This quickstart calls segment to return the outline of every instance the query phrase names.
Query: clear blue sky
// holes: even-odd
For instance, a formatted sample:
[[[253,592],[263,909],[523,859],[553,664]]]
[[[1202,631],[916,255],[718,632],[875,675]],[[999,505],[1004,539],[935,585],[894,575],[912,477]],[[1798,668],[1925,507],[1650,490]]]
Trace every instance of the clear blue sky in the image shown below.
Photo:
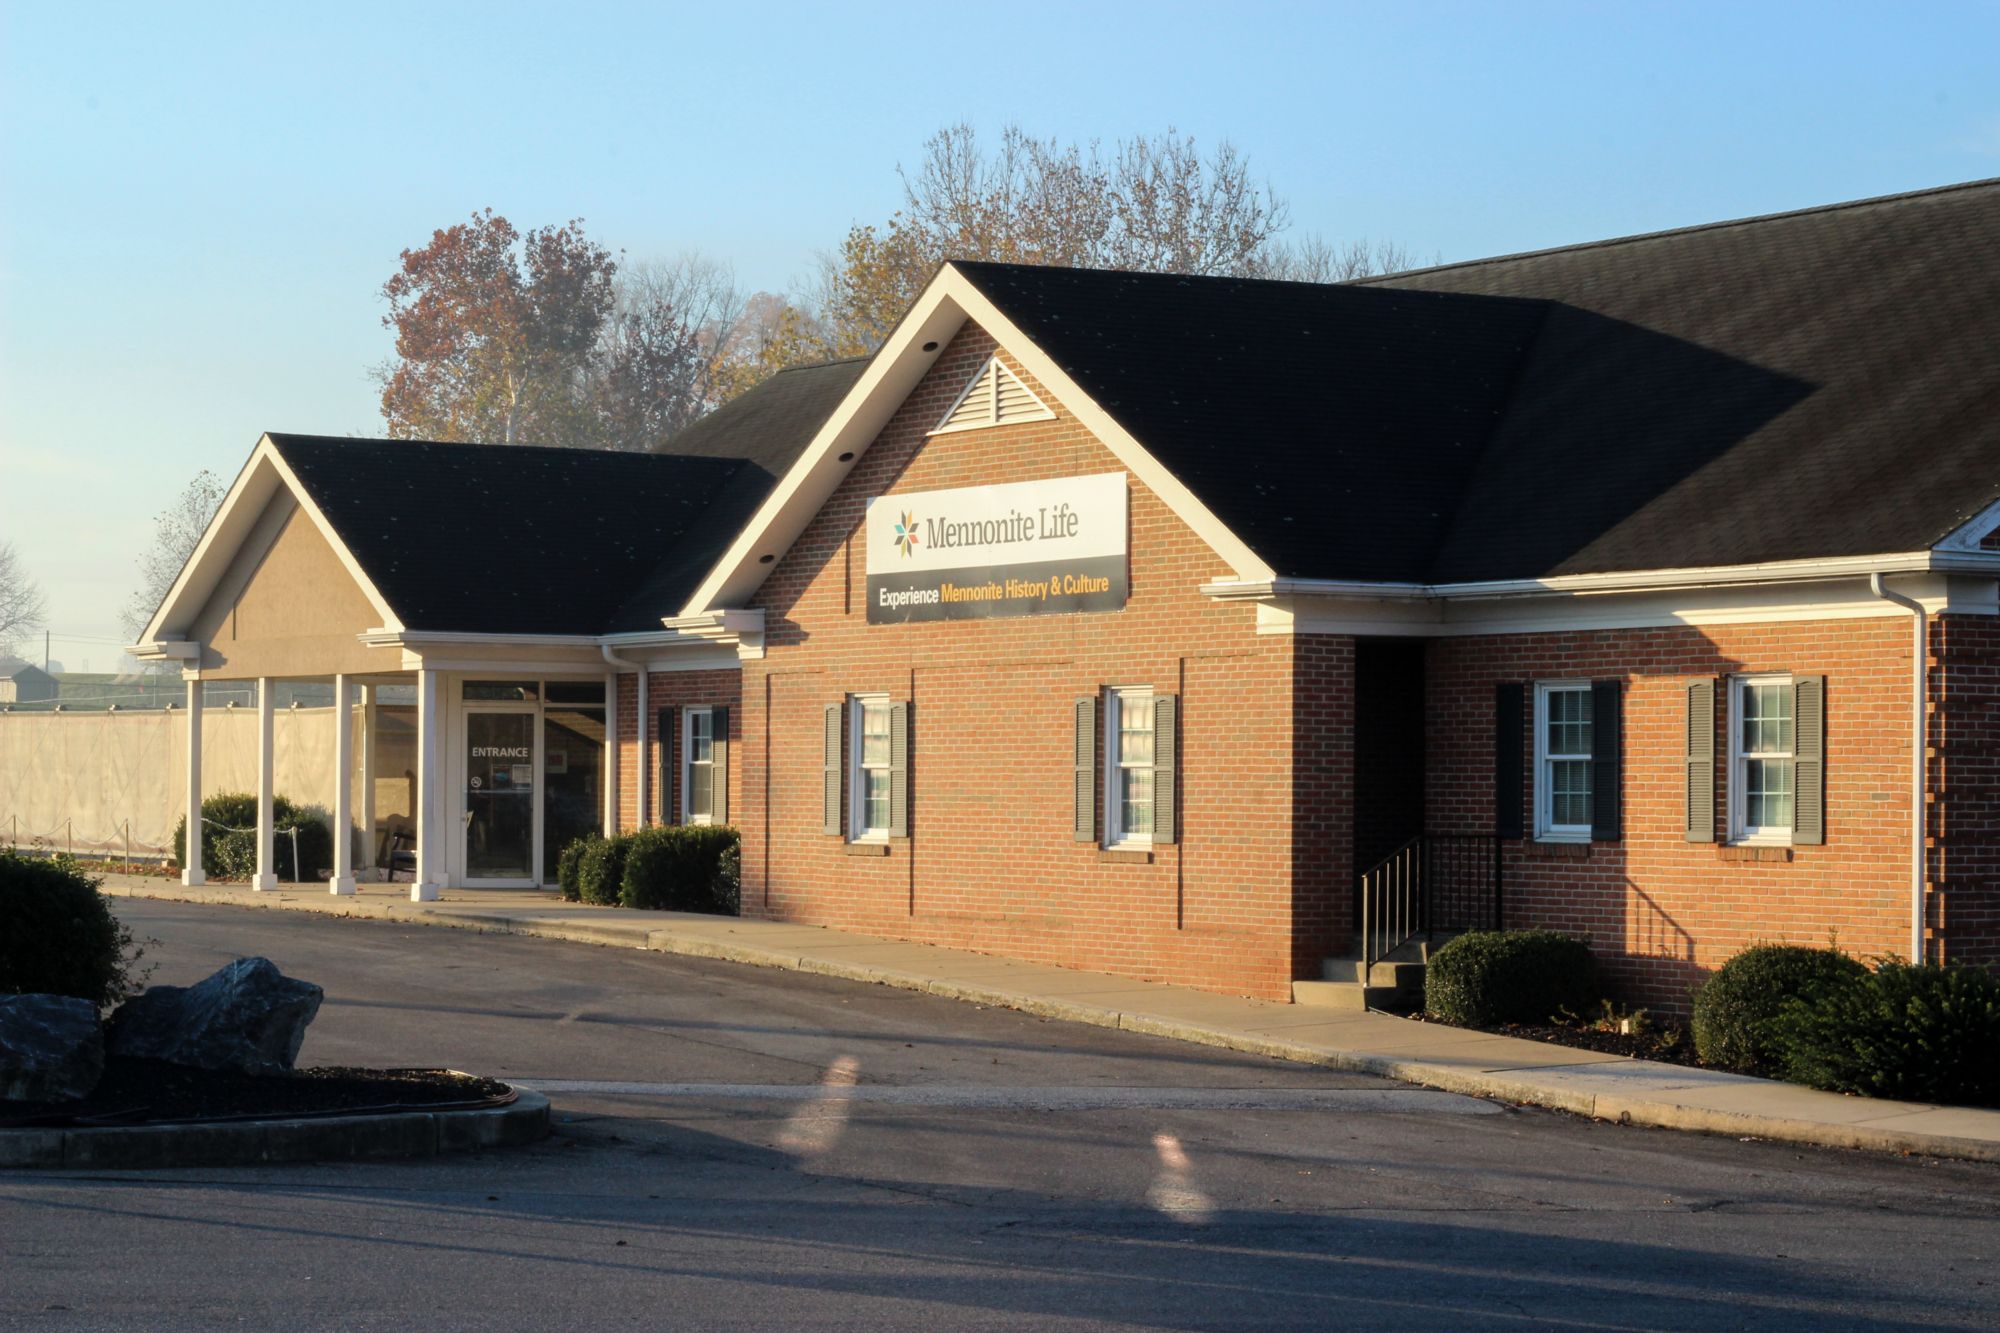
[[[2000,175],[2000,8],[1993,4],[1216,4],[756,5],[667,6],[32,4],[4,0],[4,173],[0,184],[0,530],[50,591],[58,654],[71,669],[112,666],[111,640],[154,514],[202,468],[232,477],[262,430],[375,434],[380,420],[365,370],[389,352],[377,293],[401,249],[489,205],[523,227],[583,216],[593,236],[636,257],[697,249],[733,261],[746,284],[780,291],[855,220],[881,221],[897,201],[895,169],[947,120],[1104,140],[1176,126],[1204,143],[1231,138],[1290,203],[1300,229],[1393,241],[1458,260]]]

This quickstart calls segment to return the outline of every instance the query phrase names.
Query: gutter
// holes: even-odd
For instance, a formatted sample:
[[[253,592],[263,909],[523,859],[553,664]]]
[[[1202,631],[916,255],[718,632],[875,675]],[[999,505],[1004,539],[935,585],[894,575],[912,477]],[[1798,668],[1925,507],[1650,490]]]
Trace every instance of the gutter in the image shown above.
[[[648,826],[647,783],[649,772],[646,728],[648,676],[646,668],[641,664],[616,656],[608,644],[600,644],[600,650],[607,663],[635,671],[637,675],[636,702],[637,706],[636,729],[637,734],[636,791],[637,824],[642,828]],[[615,748],[617,744],[615,711],[609,722],[608,742]]]
[[[1912,611],[1914,631],[1911,800],[1912,804],[1911,839],[1910,961],[1917,964],[1925,961],[1925,910],[1927,807],[1927,709],[1929,688],[1928,653],[1928,618],[1924,607],[1918,601],[1885,588],[1880,573],[1870,574],[1870,591],[1876,596]]]

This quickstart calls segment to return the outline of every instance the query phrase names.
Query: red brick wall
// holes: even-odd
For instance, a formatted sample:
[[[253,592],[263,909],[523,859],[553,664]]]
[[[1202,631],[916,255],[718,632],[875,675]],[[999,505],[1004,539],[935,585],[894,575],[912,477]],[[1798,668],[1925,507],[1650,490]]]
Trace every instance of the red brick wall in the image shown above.
[[[971,325],[956,338],[771,575],[756,601],[766,610],[767,658],[744,664],[741,763],[732,766],[752,797],[742,805],[744,913],[835,926],[1268,998],[1287,998],[1295,967],[1293,753],[1300,747],[1289,709],[1295,651],[1287,640],[1256,638],[1253,610],[1202,599],[1195,588],[1229,568],[1138,480],[1131,482],[1131,598],[1120,613],[870,627],[864,614],[865,554],[857,537],[869,496],[1122,471],[1119,461],[1071,417],[925,438],[995,345]],[[1144,864],[1102,863],[1096,845],[1071,839],[1072,704],[1114,683],[1182,694],[1182,840]],[[870,690],[912,702],[911,837],[877,858],[853,856],[821,830],[821,722],[823,706]],[[1310,657],[1317,687],[1327,698],[1305,742],[1319,785],[1340,785],[1342,649],[1331,644]],[[1344,837],[1331,814],[1315,813],[1307,845],[1337,859]],[[1329,890],[1320,885],[1303,899],[1311,929],[1323,937]],[[1011,360],[1009,366],[1054,407],[1053,398]]]
[[[648,773],[646,799],[651,822],[661,822],[663,810],[671,812],[666,822],[677,822],[679,806],[678,751],[671,748],[674,739],[658,734],[661,709],[722,706],[730,709],[729,809],[733,823],[741,810],[741,770],[738,755],[742,724],[740,701],[742,677],[735,669],[648,673],[646,765]],[[637,674],[628,673],[619,675],[618,792],[620,831],[629,832],[642,826],[639,807],[638,778],[640,756],[637,727]]]
[[[2000,965],[2000,712],[2000,621],[1984,616],[1946,615],[1933,622],[1931,642],[1933,651],[1930,786],[1932,792],[1930,874],[1933,887],[1930,905],[1931,957]]]
[[[1497,681],[1621,679],[1624,683],[1623,842],[1591,844],[1586,859],[1556,854],[1530,840],[1506,845],[1506,925],[1589,934],[1610,992],[1627,1002],[1684,1012],[1690,988],[1737,951],[1757,942],[1825,943],[1831,929],[1844,949],[1864,955],[1908,951],[1910,625],[1900,618],[1437,639],[1428,656],[1429,827],[1432,832],[1489,832],[1493,826],[1494,686]],[[1685,687],[1694,680],[1755,671],[1826,675],[1826,844],[1791,848],[1789,860],[1740,860],[1724,844],[1691,844],[1683,838]],[[1993,954],[1993,719],[1983,706],[2000,666],[2000,636],[1988,621],[1966,628],[1950,619],[1941,633],[1961,657],[1946,670],[1948,755],[1980,789],[1947,808],[1947,946],[1952,955]],[[1717,820],[1726,838],[1728,710],[1717,697]],[[1533,830],[1532,705],[1524,735],[1525,829]]]

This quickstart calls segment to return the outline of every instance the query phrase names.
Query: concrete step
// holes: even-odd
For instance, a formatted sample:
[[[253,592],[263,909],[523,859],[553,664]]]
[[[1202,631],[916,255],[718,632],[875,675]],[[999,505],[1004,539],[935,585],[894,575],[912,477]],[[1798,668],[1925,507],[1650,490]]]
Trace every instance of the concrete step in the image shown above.
[[[1424,962],[1392,959],[1377,961],[1364,977],[1362,960],[1353,958],[1322,960],[1322,978],[1328,981],[1357,984],[1365,983],[1374,987],[1384,987],[1421,993],[1425,974]]]
[[[1357,982],[1321,981],[1300,980],[1292,983],[1294,1003],[1299,1006],[1358,1011],[1370,1009],[1392,1009],[1401,1006],[1403,993],[1393,986],[1363,986]]]

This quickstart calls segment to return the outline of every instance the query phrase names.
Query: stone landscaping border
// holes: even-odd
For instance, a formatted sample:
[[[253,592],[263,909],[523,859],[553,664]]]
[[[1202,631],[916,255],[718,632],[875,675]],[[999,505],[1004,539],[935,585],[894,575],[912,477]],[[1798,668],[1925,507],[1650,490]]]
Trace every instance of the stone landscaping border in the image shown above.
[[[305,1118],[113,1127],[0,1130],[0,1168],[143,1169],[427,1157],[452,1152],[526,1144],[545,1138],[550,1132],[550,1103],[546,1095],[516,1087],[517,1100],[502,1107]]]

